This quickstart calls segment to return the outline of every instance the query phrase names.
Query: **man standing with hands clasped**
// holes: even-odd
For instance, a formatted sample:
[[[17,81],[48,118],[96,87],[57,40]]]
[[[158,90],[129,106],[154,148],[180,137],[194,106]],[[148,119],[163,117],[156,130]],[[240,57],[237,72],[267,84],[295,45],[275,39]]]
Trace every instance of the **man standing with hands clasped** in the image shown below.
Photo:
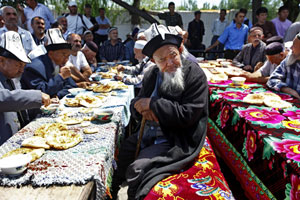
[[[14,83],[11,79],[21,76],[23,72],[25,64],[31,62],[27,56],[24,49],[22,44],[20,35],[13,31],[9,31],[2,34],[0,41],[1,41],[0,46],[0,131],[1,129],[0,138],[0,145],[4,143],[8,139],[21,128],[29,122],[29,118],[26,109],[40,108],[43,103],[46,106],[50,104],[50,96],[38,90],[23,90],[16,85]]]

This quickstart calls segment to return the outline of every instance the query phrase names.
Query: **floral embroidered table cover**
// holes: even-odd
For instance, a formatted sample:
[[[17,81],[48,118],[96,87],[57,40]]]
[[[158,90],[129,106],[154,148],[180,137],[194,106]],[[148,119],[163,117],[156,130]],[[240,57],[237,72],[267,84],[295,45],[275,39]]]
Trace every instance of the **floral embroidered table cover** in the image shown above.
[[[300,134],[300,101],[292,98],[290,95],[271,91],[261,85],[254,84],[254,87],[231,87],[230,83],[223,82],[221,83],[209,83],[210,87],[210,117],[220,131],[225,137],[219,140],[217,139],[220,135],[208,132],[208,136],[211,140],[214,146],[222,146],[217,143],[224,142],[223,149],[218,147],[223,158],[229,163],[228,156],[224,154],[232,153],[228,149],[231,145],[236,149],[236,153],[242,156],[240,159],[246,161],[245,166],[241,167],[240,171],[248,165],[257,177],[255,177],[262,187],[266,186],[265,192],[271,192],[268,198],[271,199],[275,198],[280,199],[300,199]],[[250,93],[256,93],[258,92],[273,92],[277,94],[284,100],[293,103],[293,107],[286,109],[278,109],[261,106],[256,106],[245,103],[241,100]],[[250,194],[250,190],[248,186],[242,185],[246,193]],[[231,163],[232,168],[238,166]],[[259,194],[257,194],[255,199],[259,198]],[[249,182],[244,180],[245,184]]]

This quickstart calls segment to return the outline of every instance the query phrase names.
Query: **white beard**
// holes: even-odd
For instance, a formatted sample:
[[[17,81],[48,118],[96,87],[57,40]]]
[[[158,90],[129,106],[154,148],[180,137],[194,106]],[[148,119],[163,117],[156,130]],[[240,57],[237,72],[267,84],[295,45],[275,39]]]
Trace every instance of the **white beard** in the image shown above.
[[[295,56],[295,55],[291,53],[292,54],[288,55],[287,62],[287,66],[289,66],[293,64],[297,61],[300,60],[300,57],[299,56]]]
[[[185,87],[184,78],[184,74],[182,70],[182,66],[178,67],[180,68],[177,68],[176,72],[170,72],[172,73],[166,72],[164,72],[163,75],[163,81],[160,87],[163,93],[172,94],[179,94],[183,91]]]

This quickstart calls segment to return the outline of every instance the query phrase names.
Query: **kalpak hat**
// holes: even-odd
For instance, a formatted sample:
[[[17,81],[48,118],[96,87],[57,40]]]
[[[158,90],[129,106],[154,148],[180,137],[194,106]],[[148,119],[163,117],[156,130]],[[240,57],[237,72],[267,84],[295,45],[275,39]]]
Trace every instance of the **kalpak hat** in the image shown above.
[[[28,57],[24,49],[22,42],[21,36],[16,32],[12,31],[9,31],[2,34],[0,40],[0,56],[13,59],[19,61],[26,63],[31,63],[31,61]]]
[[[168,28],[162,25],[158,25],[155,23],[154,22],[144,33],[146,38],[148,42],[143,49],[142,53],[147,56],[151,58],[156,50],[165,45],[167,45],[169,44],[177,46],[179,49],[180,45],[181,47],[182,37],[175,35],[170,32]]]
[[[46,33],[46,37],[47,45],[46,47],[47,51],[54,50],[67,49],[71,49],[71,44],[68,44],[63,37],[61,32],[59,28],[51,28],[53,29],[48,29]]]

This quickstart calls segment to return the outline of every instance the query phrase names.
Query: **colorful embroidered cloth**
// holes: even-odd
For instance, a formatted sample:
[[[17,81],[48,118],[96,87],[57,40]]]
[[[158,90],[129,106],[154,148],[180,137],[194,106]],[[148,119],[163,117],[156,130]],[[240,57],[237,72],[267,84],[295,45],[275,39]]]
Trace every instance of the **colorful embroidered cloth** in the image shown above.
[[[147,195],[144,200],[158,200],[156,199],[165,200],[185,200],[199,200],[203,199],[218,200],[230,200],[234,198],[222,173],[219,166],[214,153],[212,149],[208,138],[206,138],[204,145],[198,156],[195,160],[195,164],[187,170],[164,179],[156,184]]]
[[[219,135],[214,132],[209,133],[208,136],[211,140],[212,144],[217,147],[223,158],[228,158],[228,153],[233,153],[234,151],[227,149],[230,145],[239,153],[245,161],[240,167],[227,160],[227,163],[239,178],[247,196],[251,197],[250,199],[258,198],[262,199],[265,193],[269,199],[277,198],[278,199],[300,199],[300,191],[297,186],[300,176],[300,161],[298,158],[300,154],[300,135],[300,101],[292,98],[286,94],[277,93],[282,99],[293,103],[293,107],[288,109],[276,109],[263,106],[253,106],[241,101],[248,93],[265,92],[269,90],[265,87],[261,88],[249,88],[245,89],[237,88],[210,86],[210,117],[217,125],[220,130]],[[262,189],[265,185],[267,189],[257,190],[254,194],[245,183],[249,184],[253,179]],[[256,177],[254,180],[252,174],[243,175],[238,172],[248,166],[254,173]],[[218,145],[221,141],[224,147]],[[247,180],[245,177],[252,177]],[[240,158],[236,154],[235,158]],[[224,137],[219,136],[222,133]]]
[[[84,134],[82,129],[87,128],[80,125],[67,126],[69,129],[82,135],[83,141],[74,147],[66,150],[46,150],[46,152],[41,158],[30,164],[26,172],[20,176],[14,177],[0,174],[0,186],[18,186],[30,184],[35,187],[55,185],[71,185],[69,184],[83,185],[91,181],[95,181],[96,185],[96,199],[103,199],[106,195],[106,189],[110,186],[112,171],[113,173],[114,156],[118,141],[122,135],[123,127],[127,124],[130,117],[128,106],[133,95],[133,86],[124,91],[118,91],[121,95],[109,97],[108,99],[109,103],[105,103],[104,106],[108,107],[115,112],[110,122],[104,123],[93,121],[89,124],[88,128],[97,128],[99,131],[95,134]],[[43,124],[56,122],[57,114],[52,115],[39,118],[29,124],[12,137],[0,147],[0,157],[6,153],[12,150],[20,147],[23,140],[32,136],[35,130]],[[63,106],[63,112],[71,113],[79,117],[86,117],[91,114],[83,114],[79,111],[83,108],[67,108]],[[93,111],[96,111],[100,108],[94,108]]]

